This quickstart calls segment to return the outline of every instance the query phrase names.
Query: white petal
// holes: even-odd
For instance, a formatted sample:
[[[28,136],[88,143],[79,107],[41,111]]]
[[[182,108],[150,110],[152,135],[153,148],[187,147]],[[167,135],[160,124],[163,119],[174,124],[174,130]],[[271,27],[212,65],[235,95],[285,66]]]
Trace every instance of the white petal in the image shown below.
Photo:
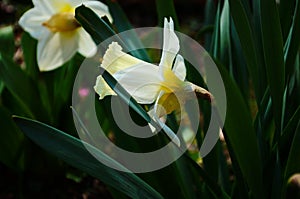
[[[69,60],[74,56],[78,48],[78,35],[76,31],[72,31],[74,32],[64,33],[50,33],[40,40],[38,42],[37,50],[38,64],[41,72],[42,71],[46,71],[53,70],[57,68],[62,65]]]
[[[87,57],[91,57],[95,55],[97,51],[97,47],[96,45],[89,34],[82,28],[80,28],[78,29],[79,37],[78,52],[84,56]]]
[[[95,92],[99,95],[99,99],[101,100],[102,99],[106,96],[111,95],[116,95],[116,94],[109,86],[105,81],[102,76],[98,76],[96,81],[96,85],[94,87]]]
[[[38,9],[39,11],[45,15],[45,14],[49,14],[51,15],[57,13],[56,3],[60,1],[56,0],[51,0],[53,1],[45,0],[32,0],[34,5],[35,9]]]
[[[109,10],[107,6],[101,2],[97,1],[87,1],[83,3],[85,4],[84,5],[92,9],[97,15],[101,17],[105,15],[107,16],[110,22],[112,22],[113,21],[111,16],[109,12]]]
[[[125,53],[122,51],[122,47],[116,42],[112,42],[109,46],[109,47],[106,51],[104,56],[103,59],[101,66],[107,70],[112,74],[116,73],[116,72],[133,66],[140,63],[147,63],[130,55]]]
[[[172,18],[170,18],[170,22],[168,22],[167,18],[165,18],[164,23],[163,45],[163,50],[162,55],[159,66],[162,67],[160,68],[166,67],[171,69],[174,59],[179,50],[180,46],[179,45],[179,40],[176,35],[174,31],[174,24]]]
[[[148,123],[148,127],[149,126],[152,133],[155,134],[160,131],[160,129],[156,129],[151,123]],[[147,112],[150,117],[153,118],[153,119],[155,122],[154,117],[154,113],[155,115],[154,109],[151,109],[151,110]]]
[[[63,0],[68,3],[73,7],[75,8],[79,6],[85,2],[85,1],[89,1],[87,0]]]
[[[51,16],[46,14],[42,10],[37,8],[33,8],[23,14],[19,21],[20,26],[33,37],[33,38],[38,39],[42,37],[49,32],[47,28],[43,26],[42,27],[42,23],[48,20]]]
[[[124,88],[136,99],[138,103],[147,104],[153,103],[157,96],[161,87],[161,81],[162,81],[160,77],[158,67],[152,64],[148,63],[141,63],[132,67],[122,70],[118,72],[113,75]]]
[[[178,78],[182,81],[184,81],[186,76],[186,68],[183,57],[182,56],[178,54],[176,57],[176,59],[172,70]]]

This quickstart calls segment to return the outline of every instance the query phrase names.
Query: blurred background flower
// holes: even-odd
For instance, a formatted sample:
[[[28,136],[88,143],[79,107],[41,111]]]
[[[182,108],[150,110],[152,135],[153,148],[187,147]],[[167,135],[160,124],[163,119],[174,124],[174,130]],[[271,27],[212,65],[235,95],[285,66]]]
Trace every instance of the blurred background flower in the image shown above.
[[[74,56],[77,51],[85,57],[92,57],[96,52],[96,46],[91,37],[80,25],[75,18],[75,8],[83,3],[95,11],[99,17],[107,16],[111,22],[112,20],[107,6],[100,2],[96,1],[75,1],[63,0],[59,1],[57,0],[45,1],[33,0],[34,7],[23,14],[19,21],[19,23],[25,31],[29,32],[32,37],[38,40],[37,53],[37,60],[40,71],[47,71],[55,69],[70,60]]]

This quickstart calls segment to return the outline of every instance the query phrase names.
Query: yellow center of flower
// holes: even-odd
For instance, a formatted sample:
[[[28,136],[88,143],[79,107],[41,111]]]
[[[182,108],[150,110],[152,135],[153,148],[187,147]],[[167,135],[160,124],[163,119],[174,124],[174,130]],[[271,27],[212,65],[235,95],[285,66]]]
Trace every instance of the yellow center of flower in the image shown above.
[[[71,12],[61,12],[54,15],[47,21],[42,24],[42,25],[46,27],[51,31],[55,33],[56,32],[64,32],[73,31],[77,29],[80,25],[76,20],[74,17],[74,14]]]
[[[169,114],[176,110],[180,110],[180,103],[184,98],[184,90],[185,83],[178,78],[173,72],[172,70],[167,67],[166,67],[163,72],[164,80],[161,84],[160,90],[164,91],[165,92],[161,97],[158,102],[158,104],[165,110],[159,110],[157,111],[159,116],[160,117],[166,114]]]
[[[177,97],[174,93],[165,93],[167,94],[163,94],[159,100],[158,103],[160,106],[161,107],[160,110],[157,110],[158,117],[161,117],[167,114],[169,114],[176,110],[180,110],[180,103],[178,98]],[[161,109],[162,108],[164,109]]]

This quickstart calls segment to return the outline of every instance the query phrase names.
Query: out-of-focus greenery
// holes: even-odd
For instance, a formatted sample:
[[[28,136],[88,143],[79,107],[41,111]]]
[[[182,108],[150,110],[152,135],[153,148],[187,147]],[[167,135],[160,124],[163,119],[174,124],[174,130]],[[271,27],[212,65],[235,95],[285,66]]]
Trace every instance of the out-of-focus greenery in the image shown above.
[[[300,193],[299,178],[295,174],[300,173],[300,71],[299,58],[300,32],[299,27],[300,9],[299,0],[282,1],[278,4],[273,0],[228,0],[220,1],[206,0],[203,26],[195,37],[204,45],[217,64],[225,85],[227,100],[227,114],[223,129],[224,139],[220,140],[211,152],[198,165],[188,152],[169,166],[160,170],[144,174],[133,174],[116,171],[103,165],[90,155],[76,137],[70,105],[73,81],[84,57],[77,55],[62,67],[51,72],[42,73],[38,71],[36,60],[36,41],[24,32],[21,39],[25,66],[19,65],[14,59],[16,39],[11,26],[0,28],[0,128],[0,162],[19,174],[19,187],[14,191],[22,198],[25,179],[32,177],[24,175],[29,171],[32,176],[44,176],[54,181],[57,176],[64,177],[72,171],[64,162],[100,180],[107,185],[112,197],[119,198],[217,198],[294,198]],[[75,17],[91,35],[97,44],[116,33],[133,28],[117,1],[106,0],[114,20],[114,24],[110,24],[94,15],[92,11],[85,7],[77,8]],[[124,138],[120,129],[116,129],[108,113],[106,120],[106,128],[114,132],[114,139],[118,142],[141,151],[157,146],[166,140],[154,142],[149,145]],[[185,17],[177,15],[172,0],[156,0],[157,16],[160,25],[164,16],[173,16],[178,31],[181,26],[180,22]],[[202,78],[189,71],[187,78],[204,87]],[[144,50],[136,52],[135,56],[148,61],[152,58]],[[210,112],[210,104],[200,101],[204,116]],[[96,103],[100,114],[109,99]],[[128,45],[140,45],[137,37],[134,41],[121,41]],[[98,150],[97,154],[108,161],[114,162]],[[209,120],[205,119],[200,132],[204,132]],[[197,142],[200,147],[203,133],[198,133]],[[141,112],[133,115],[143,121]],[[134,110],[140,110],[136,105],[132,105]],[[22,116],[13,120],[12,115]]]

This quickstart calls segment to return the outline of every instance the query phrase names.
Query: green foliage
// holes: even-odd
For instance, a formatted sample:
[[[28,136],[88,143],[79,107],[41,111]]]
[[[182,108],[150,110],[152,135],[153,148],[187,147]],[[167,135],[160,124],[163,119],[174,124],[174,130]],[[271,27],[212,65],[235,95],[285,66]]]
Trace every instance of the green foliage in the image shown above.
[[[123,168],[123,166],[116,162],[105,154],[92,146],[79,140],[76,138],[56,129],[42,123],[18,117],[13,118],[17,124],[29,138],[49,152],[65,161],[69,164],[87,173],[100,179],[105,183],[133,198],[163,198],[147,184],[134,174],[115,170],[99,162],[95,157],[103,161],[116,166],[118,168]],[[92,151],[92,154],[87,151]]]
[[[102,151],[76,138],[71,109],[71,97],[73,84],[78,70],[84,58],[77,54],[60,68],[53,71],[41,73],[38,68],[36,57],[36,49],[37,41],[27,33],[23,33],[21,41],[25,63],[21,66],[15,63],[13,56],[16,48],[13,27],[4,27],[0,29],[0,137],[0,161],[8,167],[18,172],[23,172],[33,165],[42,165],[41,161],[50,162],[49,170],[64,173],[66,168],[60,166],[60,161],[43,153],[36,145],[83,172],[101,180],[109,187],[113,196],[117,198],[239,198],[285,198],[287,193],[287,185],[291,176],[300,172],[299,154],[300,150],[300,57],[300,4],[298,0],[276,2],[272,0],[234,0],[216,1],[206,0],[204,26],[198,35],[217,65],[224,83],[227,97],[227,110],[225,124],[223,128],[224,140],[219,140],[210,154],[201,160],[201,164],[195,162],[195,154],[187,152],[172,164],[160,170],[143,174],[136,174],[121,172],[107,167],[90,154],[86,148],[94,152],[98,158],[124,168],[124,166],[109,157]],[[116,1],[108,0],[106,2],[114,19],[111,25],[106,18],[100,18],[88,7],[81,5],[76,10],[75,17],[97,44],[116,34],[133,28],[121,6]],[[94,103],[98,118],[106,134],[113,133],[116,144],[133,151],[148,152],[165,145],[169,140],[161,133],[146,141],[129,137],[114,123],[109,105],[111,97]],[[117,106],[120,115],[125,115],[124,104],[130,106],[130,114],[137,123],[157,125],[146,112],[148,107],[139,105],[108,72],[100,68],[103,77],[111,88],[116,92],[121,100]],[[115,38],[124,49],[139,49],[128,53],[147,62],[151,60],[137,35],[133,33],[129,38]],[[163,18],[171,16],[175,23],[176,30],[180,29],[175,9],[176,2],[169,0],[155,0],[160,27],[163,22]],[[203,123],[199,128],[195,147],[198,152],[210,120],[204,116]],[[205,87],[205,78],[197,76],[187,62],[187,79]],[[207,102],[199,102],[203,116],[210,115],[214,110]],[[173,115],[167,119],[170,129],[176,129],[177,125]],[[13,122],[12,115],[19,115],[30,119],[15,117]],[[37,170],[43,168],[37,166],[30,169]]]

